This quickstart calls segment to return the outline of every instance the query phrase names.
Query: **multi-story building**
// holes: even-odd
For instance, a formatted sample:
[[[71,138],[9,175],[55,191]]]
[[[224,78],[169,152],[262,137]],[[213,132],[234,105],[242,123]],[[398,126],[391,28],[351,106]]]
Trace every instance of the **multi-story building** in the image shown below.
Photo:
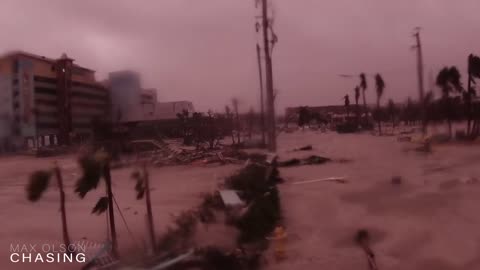
[[[186,101],[164,102],[158,102],[157,97],[157,90],[152,88],[148,89],[142,88],[141,82],[139,74],[133,71],[125,70],[127,71],[119,71],[110,73],[107,85],[111,89],[112,109],[112,118],[114,122],[121,123],[133,123],[171,119],[177,119],[176,114],[186,110],[192,113],[194,110],[192,102]]]
[[[28,142],[30,146],[54,144],[69,144],[73,138],[85,137],[92,135],[92,122],[99,118],[110,117],[109,92],[107,88],[95,80],[95,71],[75,64],[74,60],[63,54],[58,60],[23,52],[13,52],[0,56],[0,129],[0,137],[12,138],[18,141]]]
[[[192,102],[188,101],[174,101],[172,102],[161,102],[156,104],[155,119],[158,120],[166,120],[177,119],[177,114],[182,112],[187,111],[190,113],[194,112],[194,107]]]

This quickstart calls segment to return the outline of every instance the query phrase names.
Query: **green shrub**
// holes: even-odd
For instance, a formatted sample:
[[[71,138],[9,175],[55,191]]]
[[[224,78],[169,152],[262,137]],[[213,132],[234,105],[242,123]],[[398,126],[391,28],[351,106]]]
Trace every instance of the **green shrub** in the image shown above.
[[[269,191],[262,196],[260,196],[254,200],[246,213],[238,220],[237,225],[240,231],[239,242],[244,243],[252,242],[265,239],[274,229],[281,218],[281,210],[278,191],[276,187],[272,187]]]

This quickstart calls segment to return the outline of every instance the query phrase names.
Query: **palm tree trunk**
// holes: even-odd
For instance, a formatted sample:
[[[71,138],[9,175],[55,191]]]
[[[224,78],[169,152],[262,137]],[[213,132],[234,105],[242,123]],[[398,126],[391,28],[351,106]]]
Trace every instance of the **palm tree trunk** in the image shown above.
[[[358,99],[356,99],[356,107],[355,105],[356,113],[356,125],[358,129],[360,115],[359,110]]]
[[[367,114],[367,107],[366,103],[365,90],[362,91],[363,101],[364,111],[365,115],[365,119],[367,119],[368,115]]]
[[[467,97],[467,136],[470,136],[471,130],[472,112],[472,106],[471,97],[472,99],[470,92],[471,94],[471,75],[469,71],[468,76]]]
[[[65,206],[65,195],[63,187],[63,179],[59,168],[58,165],[55,165],[54,170],[55,175],[57,179],[57,184],[59,189],[60,195],[60,209],[61,213],[62,225],[63,240],[68,252],[68,246],[69,248],[71,242],[70,241],[67,225],[66,211]]]
[[[110,222],[110,229],[112,244],[112,255],[116,258],[118,258],[118,248],[116,232],[114,216],[113,199],[113,198],[110,169],[110,165],[107,163],[104,167],[104,175],[106,184],[108,201],[109,218]]]
[[[152,247],[153,252],[156,252],[157,248],[156,245],[154,228],[152,211],[150,194],[149,181],[149,175],[145,163],[143,167],[145,186],[145,196],[146,200],[147,216],[147,221],[150,239]]]
[[[377,100],[377,115],[378,119],[377,119],[379,131],[379,135],[382,135],[381,124],[380,109],[380,97],[378,97]]]

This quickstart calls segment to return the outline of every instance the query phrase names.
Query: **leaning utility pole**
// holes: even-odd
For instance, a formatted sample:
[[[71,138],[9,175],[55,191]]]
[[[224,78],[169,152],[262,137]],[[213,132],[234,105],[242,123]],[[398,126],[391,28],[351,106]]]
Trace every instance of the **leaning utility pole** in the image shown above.
[[[269,42],[269,22],[267,8],[267,0],[262,0],[262,20],[263,32],[264,50],[265,58],[266,80],[267,106],[267,120],[268,146],[268,150],[274,152],[276,151],[276,132],[275,115],[274,104],[273,81],[272,62],[270,49]]]
[[[256,46],[258,63],[259,72],[260,92],[260,113],[261,127],[262,145],[264,146],[266,145],[265,134],[265,119],[264,104],[263,91],[264,93],[263,82],[263,77],[261,59],[261,49],[257,42]]]
[[[424,135],[426,132],[426,124],[425,126],[426,121],[425,116],[426,118],[425,110],[424,97],[423,68],[423,59],[421,43],[420,36],[420,29],[418,26],[415,30],[415,31],[414,35],[416,39],[416,45],[413,47],[416,48],[417,54],[417,66],[418,78],[419,96],[419,100],[421,107],[422,113],[421,111],[422,121],[422,131]]]

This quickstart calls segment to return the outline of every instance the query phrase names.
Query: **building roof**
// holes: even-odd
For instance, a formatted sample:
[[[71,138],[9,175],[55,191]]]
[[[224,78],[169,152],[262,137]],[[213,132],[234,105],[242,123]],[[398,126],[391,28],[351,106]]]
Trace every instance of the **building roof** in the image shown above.
[[[16,51],[11,51],[4,54],[0,55],[0,58],[14,57],[17,56],[24,56],[30,58],[31,58],[49,63],[54,63],[58,60],[55,59],[26,52],[18,50]],[[94,70],[83,67],[76,64],[73,64],[74,67],[88,71],[92,72],[96,72]],[[73,59],[67,57],[65,53],[63,53],[61,57],[61,58],[65,59],[66,58],[73,60]]]

